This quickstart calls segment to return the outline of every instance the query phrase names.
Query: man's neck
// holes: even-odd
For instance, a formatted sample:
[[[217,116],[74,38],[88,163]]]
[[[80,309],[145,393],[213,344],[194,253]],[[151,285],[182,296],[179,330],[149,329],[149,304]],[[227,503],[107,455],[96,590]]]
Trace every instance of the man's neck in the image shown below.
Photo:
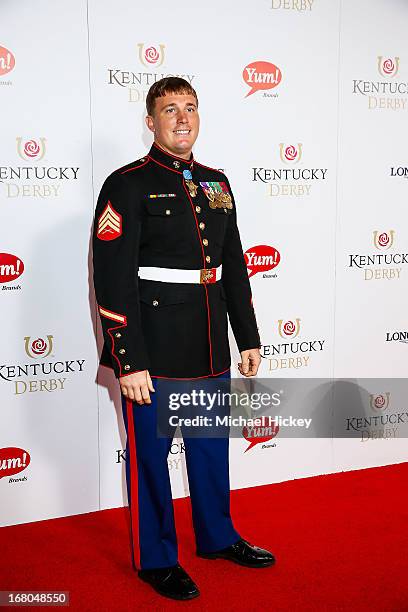
[[[162,145],[162,144],[155,140],[155,144],[162,150],[170,155],[178,157],[187,161],[189,161],[191,157],[192,153],[192,149],[186,152],[178,153],[171,151]]]

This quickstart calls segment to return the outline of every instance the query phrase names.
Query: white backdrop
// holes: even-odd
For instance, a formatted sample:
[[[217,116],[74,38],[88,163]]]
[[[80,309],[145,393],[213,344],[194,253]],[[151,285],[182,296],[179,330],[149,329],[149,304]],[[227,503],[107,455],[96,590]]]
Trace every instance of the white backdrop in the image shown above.
[[[202,163],[225,170],[233,187],[263,347],[261,377],[326,377],[369,378],[367,392],[384,398],[390,390],[382,379],[407,377],[408,345],[398,340],[407,328],[408,251],[406,134],[408,105],[408,42],[406,36],[408,6],[404,0],[269,0],[192,3],[180,10],[162,0],[143,5],[127,0],[74,0],[62,6],[47,0],[3,0],[0,10],[0,239],[0,296],[2,328],[0,351],[0,525],[8,525],[120,506],[126,503],[123,450],[125,443],[117,383],[109,370],[96,371],[101,338],[91,283],[90,234],[96,197],[103,181],[112,170],[144,155],[152,141],[144,123],[144,99],[151,83],[165,75],[181,75],[199,91],[201,131],[194,155]],[[360,439],[274,440],[250,448],[245,438],[231,440],[231,482],[234,489],[336,471],[407,461],[406,440],[366,427]],[[175,440],[169,459],[174,498],[188,494],[182,440]],[[301,354],[277,354],[278,345],[296,338],[318,348]],[[251,90],[251,70],[273,72],[274,88]],[[271,270],[261,269],[259,256],[269,249],[279,251],[281,261]],[[397,413],[401,408],[392,397],[380,410]],[[239,360],[231,335],[234,364]],[[367,404],[366,415],[375,413]]]

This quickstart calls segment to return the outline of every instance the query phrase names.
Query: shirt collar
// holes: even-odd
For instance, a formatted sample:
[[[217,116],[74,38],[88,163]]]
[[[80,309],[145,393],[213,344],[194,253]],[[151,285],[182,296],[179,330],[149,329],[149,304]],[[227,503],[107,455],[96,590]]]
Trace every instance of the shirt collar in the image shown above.
[[[173,155],[167,152],[154,142],[153,143],[149,152],[149,157],[161,165],[167,168],[180,174],[182,174],[184,170],[188,170],[192,171],[194,164],[194,158],[192,153],[190,160],[186,160],[182,158]]]

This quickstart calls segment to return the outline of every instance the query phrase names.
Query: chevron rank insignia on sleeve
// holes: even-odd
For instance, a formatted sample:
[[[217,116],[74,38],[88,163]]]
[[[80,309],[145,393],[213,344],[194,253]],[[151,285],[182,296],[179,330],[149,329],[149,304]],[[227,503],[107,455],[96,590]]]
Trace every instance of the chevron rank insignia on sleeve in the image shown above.
[[[108,201],[106,206],[100,216],[98,222],[97,237],[102,240],[107,241],[113,240],[119,237],[122,233],[122,217],[113,207],[110,201]]]

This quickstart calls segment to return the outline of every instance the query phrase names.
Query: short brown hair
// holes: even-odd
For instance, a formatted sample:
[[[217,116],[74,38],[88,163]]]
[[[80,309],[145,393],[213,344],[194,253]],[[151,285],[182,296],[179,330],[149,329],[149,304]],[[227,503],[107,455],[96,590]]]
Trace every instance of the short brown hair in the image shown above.
[[[198,98],[195,90],[188,81],[179,77],[165,77],[155,82],[149,89],[146,99],[146,107],[148,115],[152,115],[155,107],[155,101],[158,97],[162,97],[168,94],[178,94],[193,95],[196,99],[198,107]]]

